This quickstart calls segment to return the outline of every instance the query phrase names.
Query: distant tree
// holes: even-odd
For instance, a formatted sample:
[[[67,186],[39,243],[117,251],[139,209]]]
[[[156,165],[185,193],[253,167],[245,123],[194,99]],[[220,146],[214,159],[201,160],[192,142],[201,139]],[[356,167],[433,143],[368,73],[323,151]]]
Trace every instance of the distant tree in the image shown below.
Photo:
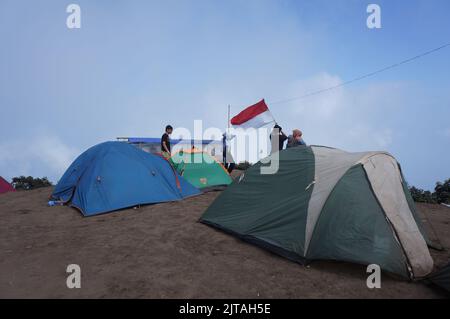
[[[246,170],[252,165],[247,161],[243,161],[236,165],[235,169],[240,170]]]
[[[447,181],[441,182],[437,182],[436,185],[434,195],[435,193],[436,201],[439,203],[443,203],[450,204],[450,179],[445,180]]]
[[[13,177],[12,182],[13,187],[17,190],[30,190],[39,188],[44,187],[52,186],[52,184],[48,179],[47,177],[39,178],[33,178],[32,176],[24,177],[26,176],[22,176],[18,177]]]
[[[413,187],[409,187],[410,192],[415,202],[432,203],[437,203],[435,195],[429,191],[425,191],[422,189],[411,186]]]

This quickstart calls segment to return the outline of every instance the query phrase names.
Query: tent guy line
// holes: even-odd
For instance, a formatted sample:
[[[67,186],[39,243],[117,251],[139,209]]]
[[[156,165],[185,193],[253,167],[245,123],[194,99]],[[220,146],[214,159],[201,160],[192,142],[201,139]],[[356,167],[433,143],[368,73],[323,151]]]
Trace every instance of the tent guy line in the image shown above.
[[[413,61],[434,53],[450,46],[450,42],[430,50],[422,53],[415,56],[401,61],[390,65],[369,73],[362,75],[336,85],[314,91],[305,94],[301,96],[280,100],[272,102],[268,102],[270,105],[286,103],[306,98],[313,96],[333,90],[353,83],[375,75],[391,69],[395,68]]]

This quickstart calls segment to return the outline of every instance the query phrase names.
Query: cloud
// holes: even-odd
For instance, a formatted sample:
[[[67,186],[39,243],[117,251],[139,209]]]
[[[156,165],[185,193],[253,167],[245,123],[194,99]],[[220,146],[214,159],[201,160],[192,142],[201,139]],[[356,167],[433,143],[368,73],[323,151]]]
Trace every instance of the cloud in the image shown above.
[[[308,144],[324,145],[341,148],[351,151],[357,151],[387,149],[395,142],[396,130],[396,120],[401,112],[399,106],[405,95],[405,83],[391,82],[369,84],[355,88],[348,86],[340,87],[330,91],[285,103],[269,105],[277,120],[287,132],[295,128],[301,128]],[[301,96],[320,89],[335,86],[343,82],[339,76],[325,72],[321,72],[311,77],[293,82],[284,93],[286,97],[294,96]]]
[[[343,79],[338,75],[323,71],[306,78],[295,80],[283,87],[277,87],[278,100],[267,96],[260,96],[251,100],[248,95],[240,91],[230,94],[234,83],[213,88],[204,94],[205,105],[213,105],[219,101],[223,106],[220,112],[223,119],[226,115],[226,102],[228,96],[240,96],[240,101],[248,101],[246,105],[232,106],[232,117],[245,107],[264,97],[277,122],[282,126],[285,133],[290,134],[296,127],[303,131],[305,141],[311,145],[324,145],[352,151],[386,150],[394,153],[396,138],[403,134],[402,127],[398,125],[404,118],[408,84],[401,82],[376,82],[363,85],[341,87],[302,99],[278,103],[283,98],[298,97],[325,88],[334,87],[342,83]],[[245,150],[240,150],[235,156],[238,161],[251,158],[243,155]],[[242,86],[248,88],[252,93],[256,92],[252,86]]]
[[[28,139],[19,139],[6,142],[0,144],[0,172],[5,177],[10,179],[15,176],[22,175],[30,175],[36,177],[42,177],[43,172],[51,181],[56,182],[79,153],[79,150],[65,144],[56,136],[39,136]]]
[[[289,135],[294,128],[299,128],[303,131],[305,141],[311,145],[323,145],[340,148],[350,151],[384,150],[393,152],[397,136],[403,134],[402,127],[398,125],[404,118],[405,110],[404,106],[407,95],[407,83],[397,82],[375,82],[355,87],[347,86],[341,87],[302,99],[278,103],[275,99],[265,96],[266,100],[272,113],[285,132]],[[343,82],[341,76],[325,72],[320,72],[310,77],[293,81],[278,91],[278,95],[286,98],[300,96],[325,88],[337,86]],[[224,86],[208,92],[204,96],[205,100],[212,104],[216,101],[225,101],[230,87]],[[232,115],[258,100],[256,99],[240,107],[232,108]],[[245,160],[241,149],[236,156],[238,161]],[[224,104],[222,114],[225,115],[226,108]]]
[[[313,114],[316,118],[329,119],[337,113],[339,109],[343,107],[344,95],[345,93],[343,88],[335,88],[332,95],[323,93],[303,99],[291,102],[291,110],[295,113],[301,116],[303,114]],[[342,83],[342,81],[339,76],[333,75],[323,72],[306,79],[296,81],[291,84],[286,96],[295,96],[308,94],[324,88],[333,87]]]
[[[449,99],[445,72],[425,74],[413,64],[325,93],[289,103],[275,104],[270,102],[301,95],[326,87],[337,85],[342,81],[379,67],[386,61],[396,60],[394,52],[379,51],[374,60],[373,48],[367,46],[366,32],[357,32],[335,19],[343,14],[351,19],[355,11],[326,3],[318,11],[309,3],[254,0],[225,2],[218,1],[113,3],[106,12],[103,6],[92,1],[82,4],[90,19],[77,33],[68,31],[59,9],[51,5],[40,11],[41,4],[24,11],[22,5],[11,2],[2,18],[5,31],[3,45],[10,50],[0,50],[0,69],[5,70],[0,76],[2,119],[0,149],[0,175],[16,176],[20,174],[45,175],[56,180],[77,151],[72,146],[82,150],[99,142],[121,136],[137,136],[160,137],[166,123],[191,129],[195,119],[204,119],[204,127],[216,126],[222,129],[226,127],[227,105],[231,104],[231,115],[264,97],[276,119],[286,132],[298,127],[302,129],[307,143],[333,146],[352,151],[375,149],[384,149],[402,157],[416,177],[422,167],[437,171],[446,165],[429,165],[427,161],[442,158],[433,154],[442,149],[434,137],[447,138],[450,132],[443,132],[447,125]],[[428,160],[421,162],[416,153],[417,144],[427,148]],[[403,83],[392,82],[393,78],[408,79],[412,85],[405,91]],[[47,129],[57,133],[56,142],[51,134],[39,134]],[[424,174],[423,181],[434,181],[430,174]],[[371,43],[392,48],[392,43]],[[22,19],[15,18],[20,12]]]

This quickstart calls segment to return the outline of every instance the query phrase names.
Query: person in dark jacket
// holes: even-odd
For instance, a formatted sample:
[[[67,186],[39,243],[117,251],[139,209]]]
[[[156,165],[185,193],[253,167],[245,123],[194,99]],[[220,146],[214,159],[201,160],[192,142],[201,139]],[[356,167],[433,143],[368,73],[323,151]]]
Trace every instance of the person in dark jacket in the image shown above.
[[[165,129],[165,133],[162,135],[161,140],[161,151],[163,155],[165,158],[169,158],[171,155],[170,135],[171,133],[172,135],[173,128],[171,125],[167,125]]]
[[[276,151],[280,151],[283,149],[283,145],[284,143],[288,138],[284,132],[283,132],[281,127],[277,124],[276,124],[273,129],[270,135],[271,145],[271,153],[275,152]],[[277,144],[278,141],[278,146]]]
[[[224,166],[230,175],[232,171],[233,171],[235,167],[235,163],[230,151],[229,140],[231,140],[234,136],[223,133],[222,144],[223,142],[223,166]]]

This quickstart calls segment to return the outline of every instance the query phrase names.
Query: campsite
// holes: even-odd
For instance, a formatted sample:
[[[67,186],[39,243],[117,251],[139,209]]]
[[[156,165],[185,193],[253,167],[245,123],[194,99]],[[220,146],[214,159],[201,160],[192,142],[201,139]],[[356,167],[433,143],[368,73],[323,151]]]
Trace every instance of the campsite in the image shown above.
[[[44,200],[51,194],[53,188],[41,188],[36,190],[3,194],[0,206],[3,221],[0,225],[0,289],[3,298],[345,298],[446,298],[446,294],[423,283],[410,282],[382,274],[382,288],[369,290],[366,286],[366,267],[352,263],[321,261],[316,261],[307,266],[303,266],[197,222],[204,211],[221,192],[210,192],[181,201],[142,206],[136,209],[131,208],[107,214],[83,218],[78,210],[62,206],[48,208]],[[441,205],[422,204],[417,206],[427,217],[446,251],[430,251],[437,266],[443,266],[450,257],[450,234],[448,230],[450,222],[450,209]],[[65,268],[71,263],[78,263],[82,269],[82,289],[67,289]],[[235,176],[241,172],[235,171]]]
[[[410,0],[407,4],[386,0],[371,3],[361,0],[225,0],[115,1],[81,0],[74,2],[16,0],[0,2],[0,137],[0,299],[76,299],[115,299],[142,299],[149,310],[186,317],[271,318],[292,305],[294,314],[310,306],[300,304],[306,299],[450,299],[450,65],[450,0]],[[337,314],[334,307],[313,306],[309,309],[328,309]]]

